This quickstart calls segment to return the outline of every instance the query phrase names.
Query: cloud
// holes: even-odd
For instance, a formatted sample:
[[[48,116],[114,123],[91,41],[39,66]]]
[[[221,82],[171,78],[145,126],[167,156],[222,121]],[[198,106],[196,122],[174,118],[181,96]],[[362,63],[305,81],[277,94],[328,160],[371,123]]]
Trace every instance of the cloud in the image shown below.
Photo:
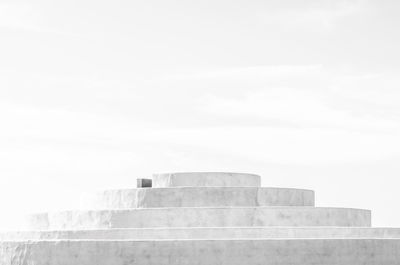
[[[216,69],[201,70],[186,72],[182,71],[178,74],[171,74],[159,77],[163,80],[185,80],[192,79],[190,80],[203,79],[228,78],[231,80],[245,79],[248,81],[253,78],[262,79],[275,77],[281,77],[289,75],[292,76],[300,76],[313,74],[320,73],[322,68],[322,64],[317,64],[315,65],[265,65],[249,67],[214,68]]]
[[[0,29],[15,30],[20,30],[36,32],[44,33],[48,33],[50,32],[55,33],[57,32],[45,26],[44,15],[36,9],[31,5],[27,3],[11,3],[0,3]]]
[[[383,73],[365,72],[358,70],[345,70],[338,68],[329,68],[318,65],[278,65],[216,69],[207,71],[188,72],[177,75],[171,75],[160,78],[165,87],[174,89],[182,87],[197,94],[197,100],[194,108],[202,115],[208,115],[209,119],[219,120],[220,124],[255,125],[300,127],[329,128],[352,130],[365,130],[381,132],[399,131],[400,108],[397,103],[400,99],[400,93],[397,88],[400,83],[396,73]],[[186,99],[192,102],[194,99]]]
[[[0,27],[13,29],[36,30],[40,30],[40,28],[37,24],[37,17],[35,17],[34,12],[31,6],[27,4],[20,4],[4,3],[0,3]]]
[[[15,158],[20,150],[25,150],[26,157],[32,155],[28,149],[43,146],[51,146],[56,149],[61,159],[67,159],[74,148],[98,155],[110,152],[110,154],[129,152],[143,161],[147,158],[152,161],[154,153],[158,154],[155,164],[185,164],[188,156],[203,157],[195,154],[208,152],[218,154],[222,157],[244,157],[256,161],[265,160],[270,162],[304,164],[341,162],[366,159],[375,159],[396,154],[398,142],[395,137],[400,128],[398,118],[378,114],[386,107],[385,102],[396,102],[392,99],[400,96],[393,90],[391,96],[380,97],[377,105],[372,110],[368,108],[378,96],[379,88],[374,85],[389,76],[380,74],[348,73],[335,72],[320,65],[286,65],[216,69],[208,71],[189,72],[178,75],[163,76],[152,83],[144,83],[144,89],[121,89],[110,83],[100,89],[96,86],[71,89],[51,90],[52,84],[42,94],[37,90],[30,93],[37,98],[31,102],[12,103],[13,98],[0,104],[0,117],[5,128],[1,132],[3,147],[8,145],[8,150],[16,149],[15,143],[19,142]],[[49,156],[52,151],[40,149],[44,157]],[[3,156],[7,157],[11,152],[4,151]],[[47,101],[54,104],[44,104],[40,99]]]
[[[23,157],[25,168],[35,168],[36,173],[50,174],[66,163],[73,167],[68,171],[63,170],[64,174],[78,169],[83,172],[90,168],[96,168],[97,161],[103,161],[101,166],[95,170],[113,170],[117,172],[130,159],[136,160],[139,169],[144,164],[184,166],[188,161],[188,157],[196,157],[200,159],[206,153],[221,157],[242,157],[249,160],[272,163],[313,164],[333,163],[367,159],[375,159],[396,154],[400,148],[392,148],[400,144],[394,134],[378,134],[366,131],[361,134],[356,131],[338,129],[337,127],[351,128],[357,119],[349,117],[344,113],[337,113],[311,97],[289,91],[275,90],[265,94],[254,94],[241,101],[216,99],[203,106],[210,116],[222,120],[218,126],[189,128],[151,127],[133,120],[120,119],[116,117],[51,109],[41,109],[2,103],[1,110],[4,115],[0,116],[4,130],[0,131],[2,149],[0,156],[5,162],[2,170],[16,170],[15,164]],[[220,116],[230,116],[240,119],[249,119],[255,116],[261,119],[278,119],[297,125],[291,127],[248,124],[244,127],[237,123],[226,123]],[[370,127],[374,125],[373,121],[358,121],[358,126]],[[23,167],[14,172],[24,172]],[[78,161],[85,161],[85,165]]]
[[[340,107],[340,102],[336,102],[332,107],[332,101],[329,95],[322,97],[321,94],[313,90],[308,90],[293,88],[277,87],[279,88],[268,88],[254,92],[248,94],[242,98],[229,98],[214,96],[212,95],[204,99],[201,107],[201,111],[218,117],[235,118],[237,121],[242,120],[254,119],[270,121],[277,121],[286,126],[306,128],[331,128],[351,130],[369,130],[381,132],[385,132],[400,129],[400,123],[394,120],[370,115],[359,115],[347,107]],[[335,100],[341,100],[338,96]]]
[[[295,84],[296,87],[308,89],[317,86],[328,79],[329,77],[321,64],[312,64],[308,65],[264,65],[244,67],[231,67],[208,69],[199,69],[167,74],[157,77],[147,82],[145,86],[149,88],[156,87],[163,91],[167,91],[172,95],[175,93],[180,93],[180,98],[186,95],[189,90],[191,94],[189,100],[193,101],[193,95],[196,98],[201,98],[208,95],[219,95],[225,97],[235,97],[242,96],[255,91],[269,87],[292,86]]]
[[[282,7],[266,14],[259,13],[257,17],[262,23],[270,24],[289,29],[301,29],[309,31],[313,31],[330,30],[335,29],[336,26],[342,19],[353,16],[359,13],[366,12],[367,9],[365,1],[316,1],[300,6],[288,8],[289,7]]]

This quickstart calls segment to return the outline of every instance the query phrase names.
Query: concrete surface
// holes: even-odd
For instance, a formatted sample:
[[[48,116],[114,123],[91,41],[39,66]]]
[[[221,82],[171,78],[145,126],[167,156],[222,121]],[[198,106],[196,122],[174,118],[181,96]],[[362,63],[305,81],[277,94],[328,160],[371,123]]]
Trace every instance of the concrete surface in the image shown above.
[[[77,210],[31,215],[27,220],[27,231],[0,232],[0,265],[144,265],[149,264],[164,265],[262,265],[400,265],[400,228],[371,228],[371,214],[369,210],[342,208],[324,208],[314,207],[314,192],[309,190],[274,188],[260,188],[260,177],[254,174],[206,172],[179,173],[157,174],[153,176],[151,188],[109,190],[97,193],[85,202],[89,210]]]
[[[82,203],[85,208],[90,209],[113,209],[136,208],[180,207],[214,207],[235,206],[239,207],[246,206],[314,206],[314,192],[310,190],[283,188],[236,187],[181,187],[177,188],[153,188],[131,189],[108,190],[86,195]]]
[[[170,173],[154,174],[152,178],[152,184],[154,188],[161,187],[259,187],[261,184],[261,180],[260,176],[254,174],[240,173],[214,172],[184,172],[180,173]]]
[[[33,230],[48,229],[56,230],[61,229],[84,229],[107,228],[133,228],[156,227],[213,227],[246,226],[367,226],[371,226],[371,215],[369,210],[337,208],[295,207],[231,207],[209,208],[183,208],[156,208],[121,210],[76,211],[69,211],[31,215],[28,219],[28,228]]]
[[[395,239],[263,239],[261,240],[198,240],[150,241],[52,241],[0,242],[0,265],[131,265],[135,264],[146,265],[161,265],[166,264],[193,265],[197,264],[208,265],[273,265],[281,264],[290,265],[398,265],[400,260],[400,240]]]
[[[86,230],[37,231],[16,231],[0,232],[0,240],[59,240],[78,239],[87,240],[91,239],[116,240],[150,240],[165,239],[169,240],[184,239],[263,239],[286,238],[400,238],[400,228],[379,228],[357,227],[203,227],[201,228],[140,228],[118,229]]]

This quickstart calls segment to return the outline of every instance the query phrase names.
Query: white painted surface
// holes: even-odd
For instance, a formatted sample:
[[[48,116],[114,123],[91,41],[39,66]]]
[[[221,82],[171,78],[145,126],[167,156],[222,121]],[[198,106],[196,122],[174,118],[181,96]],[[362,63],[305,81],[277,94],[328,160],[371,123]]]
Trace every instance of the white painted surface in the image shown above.
[[[324,208],[314,207],[314,192],[309,190],[270,188],[260,188],[259,176],[250,174],[218,173],[173,173],[155,175],[153,181],[158,188],[111,190],[98,193],[86,203],[90,210],[56,212],[31,215],[27,221],[29,231],[0,233],[0,265],[118,265],[147,264],[190,265],[194,264],[209,265],[261,264],[321,265],[387,265],[400,264],[400,228],[371,228],[371,214],[369,210],[342,208]]]
[[[260,176],[254,174],[242,173],[216,172],[182,172],[180,173],[169,173],[153,174],[152,181],[153,179],[153,187],[157,188],[158,187],[259,187],[261,184],[261,180]]]
[[[279,264],[302,265],[392,265],[400,264],[400,240],[395,239],[273,239],[265,240],[186,240],[164,241],[54,241],[22,242],[0,242],[0,265],[7,265],[130,265],[134,264],[147,265],[169,265],[173,264],[180,265],[192,265],[196,264],[207,265],[275,265]]]
[[[120,210],[78,211],[67,211],[63,212],[39,214],[30,216],[28,220],[28,228],[33,229],[77,229],[100,228],[131,228],[154,227],[213,227],[246,226],[371,226],[371,215],[369,210],[338,208],[294,207],[232,207],[210,208],[181,208],[152,208],[142,209]]]
[[[379,228],[357,227],[204,227],[200,228],[143,228],[88,230],[72,230],[50,231],[20,231],[4,232],[0,233],[0,240],[41,240],[76,239],[87,240],[92,239],[101,240],[150,240],[165,239],[169,240],[182,239],[258,239],[289,238],[400,238],[400,228]]]
[[[94,194],[88,194],[84,197],[83,206],[88,209],[113,209],[136,208],[180,207],[200,207],[247,206],[315,206],[314,192],[310,190],[283,188],[240,187],[180,187],[178,188],[152,188],[130,189],[109,190],[98,192]]]

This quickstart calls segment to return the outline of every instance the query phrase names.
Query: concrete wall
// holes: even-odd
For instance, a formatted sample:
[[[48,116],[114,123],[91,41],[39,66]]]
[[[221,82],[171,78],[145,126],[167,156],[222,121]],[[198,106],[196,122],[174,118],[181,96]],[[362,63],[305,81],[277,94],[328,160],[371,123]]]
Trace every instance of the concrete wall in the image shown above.
[[[129,265],[133,264],[148,265],[165,265],[169,264],[192,265],[196,264],[207,265],[275,265],[279,264],[302,265],[392,265],[400,264],[400,240],[394,239],[302,239],[292,240],[273,239],[271,240],[208,240],[152,241],[52,241],[30,242],[0,242],[0,265]]]
[[[0,240],[31,240],[84,239],[88,240],[92,239],[115,240],[149,240],[166,239],[170,240],[183,239],[251,239],[294,238],[400,238],[400,228],[396,228],[338,227],[234,227],[236,228],[228,227],[206,227],[201,228],[149,228],[86,230],[43,231],[30,231],[8,232],[0,233]]]
[[[260,188],[260,177],[250,173],[203,173],[176,173],[155,175],[152,181],[156,188],[113,190],[98,193],[86,204],[91,210],[69,211],[31,215],[27,221],[27,228],[41,231],[31,231],[0,233],[0,265],[131,265],[135,264],[202,265],[253,265],[257,264],[270,265],[389,265],[400,264],[400,229],[380,228],[371,228],[371,214],[369,210],[338,208],[314,208],[314,192],[309,190],[270,188]]]
[[[314,206],[314,192],[309,190],[282,188],[234,187],[182,187],[178,188],[151,188],[133,189],[111,190],[102,191],[95,194],[88,194],[83,201],[83,205],[89,209],[113,209],[136,208],[180,207],[195,207],[246,206]]]
[[[371,226],[371,214],[369,210],[337,208],[293,207],[246,207],[222,208],[156,208],[125,210],[78,211],[69,211],[54,213],[39,214],[30,216],[28,220],[28,228],[33,229],[51,229],[55,230],[62,229],[129,228],[156,227],[202,227],[273,226]]]
[[[220,187],[259,187],[261,184],[261,180],[260,176],[254,174],[240,173],[212,172],[186,172],[182,173],[172,173],[154,174],[152,178],[152,183],[153,187]]]

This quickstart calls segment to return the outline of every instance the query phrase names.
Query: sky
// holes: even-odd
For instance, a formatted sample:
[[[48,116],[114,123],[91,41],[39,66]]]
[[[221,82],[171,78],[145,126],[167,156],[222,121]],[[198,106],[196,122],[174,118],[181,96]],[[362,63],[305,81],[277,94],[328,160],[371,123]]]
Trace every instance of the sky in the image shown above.
[[[400,227],[399,193],[400,163],[400,24],[400,1],[237,1],[233,0],[193,1],[106,1],[98,0],[44,1],[0,0],[0,193],[1,229],[12,229],[25,213],[77,208],[82,193],[101,189],[135,187],[137,178],[149,177],[152,173],[191,171],[224,171],[256,173],[262,175],[262,186],[306,188],[315,190],[317,206],[349,207],[371,209],[374,226]]]

